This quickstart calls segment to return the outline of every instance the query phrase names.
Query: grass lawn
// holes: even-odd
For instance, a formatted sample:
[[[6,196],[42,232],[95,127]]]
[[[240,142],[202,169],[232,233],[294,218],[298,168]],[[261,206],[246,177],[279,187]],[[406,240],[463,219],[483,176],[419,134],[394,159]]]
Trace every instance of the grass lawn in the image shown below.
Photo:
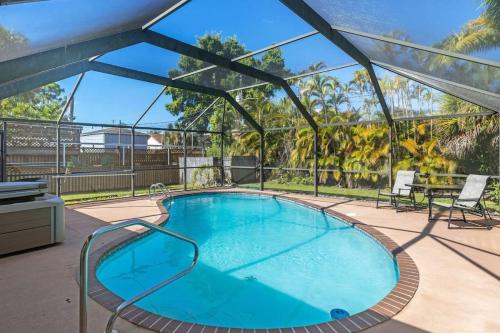
[[[333,186],[322,186],[318,186],[318,191],[320,195],[327,195],[343,197],[347,198],[360,199],[376,200],[378,191],[377,189],[363,188],[344,188]],[[275,181],[269,181],[264,183],[264,188],[270,190],[286,191],[304,193],[314,193],[314,185],[308,185],[289,183],[282,184]],[[500,207],[497,202],[487,200],[486,202],[487,208],[491,211],[500,212]],[[416,202],[427,206],[427,200],[422,193],[416,193]],[[240,185],[239,187],[244,188],[258,189],[260,185],[256,183]],[[451,202],[451,200],[443,199],[439,199],[439,200]],[[388,201],[388,197],[385,197],[380,200],[384,200]],[[389,192],[389,189],[385,190]]]
[[[106,200],[116,198],[120,198],[133,196],[130,190],[116,190],[114,191],[92,192],[84,193],[80,193],[62,194],[61,196],[64,200],[66,204],[70,204],[93,201]],[[149,188],[140,188],[135,191],[137,196],[145,195],[149,195]],[[170,185],[166,187],[172,190],[179,190],[183,189],[183,184],[179,185]]]
[[[132,192],[129,190],[115,190],[113,191],[90,192],[82,193],[78,193],[62,194],[61,196],[64,200],[66,204],[73,204],[85,202],[99,201],[120,198],[132,197]],[[136,188],[135,192],[136,196],[149,195],[149,187],[147,188]],[[174,191],[179,190],[183,190],[184,187],[182,183],[177,185],[168,185],[167,188]],[[206,188],[206,187],[190,184],[187,185],[188,190],[199,189]]]
[[[319,195],[326,195],[337,196],[346,198],[374,200],[377,198],[377,189],[361,188],[355,188],[351,189],[332,186],[318,186]],[[119,190],[115,191],[109,191],[85,193],[67,194],[62,194],[62,198],[65,200],[66,204],[71,204],[85,202],[104,200],[127,197],[131,196],[131,190]],[[312,194],[314,190],[314,185],[308,185],[289,183],[281,184],[276,181],[269,181],[264,184],[265,189],[282,191],[306,193]],[[487,201],[487,206],[490,211],[500,212],[498,203],[491,201]],[[148,195],[150,189],[146,188],[140,188],[136,190],[136,196]],[[417,193],[416,198],[417,202],[427,206],[427,200],[424,198],[422,193]],[[259,183],[252,183],[239,186],[241,188],[259,189]],[[183,184],[178,185],[172,185],[166,186],[172,190],[183,190]],[[189,183],[188,189],[198,188]],[[382,199],[387,201],[387,198]]]

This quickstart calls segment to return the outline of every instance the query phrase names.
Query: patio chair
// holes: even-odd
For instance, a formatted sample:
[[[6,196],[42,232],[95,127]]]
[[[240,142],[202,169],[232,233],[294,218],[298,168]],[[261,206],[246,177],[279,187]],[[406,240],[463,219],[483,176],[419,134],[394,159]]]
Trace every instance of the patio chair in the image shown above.
[[[432,210],[432,206],[438,206],[449,210],[448,223],[448,229],[451,225],[451,221],[462,221],[467,224],[465,213],[466,212],[483,217],[486,221],[488,218],[491,222],[491,217],[485,206],[481,205],[481,200],[484,196],[489,176],[471,174],[467,176],[465,184],[458,197],[454,198],[452,203],[436,202],[431,202],[431,212]],[[460,210],[462,214],[462,219],[452,219],[452,214],[454,210]],[[488,229],[492,228],[491,224]]]
[[[416,205],[415,195],[413,187],[407,185],[409,184],[413,184],[415,179],[416,173],[415,171],[405,171],[401,170],[397,172],[395,182],[391,192],[383,192],[380,187],[378,191],[376,207],[379,208],[379,202],[381,196],[385,196],[390,198],[390,205],[395,207],[397,211],[399,207],[399,199],[404,198],[409,199],[415,209]]]

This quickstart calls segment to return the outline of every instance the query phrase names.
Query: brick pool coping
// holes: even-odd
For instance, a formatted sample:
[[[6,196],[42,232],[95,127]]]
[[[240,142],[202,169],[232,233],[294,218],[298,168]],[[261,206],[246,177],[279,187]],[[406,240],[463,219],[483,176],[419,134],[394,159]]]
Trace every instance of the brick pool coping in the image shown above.
[[[237,331],[241,333],[341,333],[358,332],[372,327],[390,319],[402,310],[412,299],[418,287],[419,281],[419,272],[414,262],[409,255],[390,238],[376,229],[348,216],[302,199],[287,197],[279,194],[264,192],[234,190],[232,191],[199,191],[188,193],[172,193],[173,196],[186,196],[207,193],[239,193],[270,196],[287,200],[322,211],[351,224],[380,243],[397,261],[399,268],[399,280],[395,287],[380,301],[369,309],[349,317],[313,325],[285,328],[263,329],[249,329],[209,326],[181,321],[155,314],[132,305],[123,311],[120,317],[139,326],[158,332],[187,333],[229,333]],[[124,301],[101,284],[96,277],[96,268],[103,259],[128,243],[148,234],[146,231],[140,234],[129,232],[96,249],[89,257],[88,270],[88,296],[111,312]],[[167,223],[169,218],[168,212],[163,205],[163,198],[155,201],[161,213],[160,217],[153,223],[161,225]]]

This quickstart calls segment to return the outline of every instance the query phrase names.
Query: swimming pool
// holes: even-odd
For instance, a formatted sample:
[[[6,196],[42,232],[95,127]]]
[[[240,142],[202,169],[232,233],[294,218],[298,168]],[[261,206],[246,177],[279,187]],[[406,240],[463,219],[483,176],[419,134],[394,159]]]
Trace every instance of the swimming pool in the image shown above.
[[[182,321],[206,325],[246,328],[278,328],[310,325],[332,320],[332,314],[355,314],[370,308],[390,292],[398,282],[398,267],[390,254],[374,239],[350,225],[328,214],[285,200],[269,196],[228,193],[190,195],[177,197],[169,208],[170,218],[166,227],[196,240],[200,248],[200,259],[192,272],[137,303],[139,307],[157,314]],[[98,280],[114,293],[124,298],[130,298],[189,265],[192,258],[192,246],[156,233],[134,241],[112,253],[100,262],[96,273]]]

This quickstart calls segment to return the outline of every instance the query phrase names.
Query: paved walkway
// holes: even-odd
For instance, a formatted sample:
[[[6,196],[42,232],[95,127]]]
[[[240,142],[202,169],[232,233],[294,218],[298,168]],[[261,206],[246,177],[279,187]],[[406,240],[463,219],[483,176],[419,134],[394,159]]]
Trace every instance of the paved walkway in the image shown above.
[[[448,230],[445,220],[427,224],[425,211],[397,213],[390,209],[375,209],[372,202],[335,198],[315,198],[307,195],[283,194],[307,200],[323,206],[328,206],[375,227],[403,246],[416,263],[420,273],[420,286],[415,296],[405,309],[389,321],[368,330],[368,332],[500,332],[500,279],[500,224],[496,224],[493,230],[473,229]],[[51,333],[68,332],[77,332],[78,322],[78,286],[75,279],[80,248],[86,236],[99,226],[130,218],[142,218],[151,222],[156,220],[160,213],[154,202],[144,198],[117,200],[95,204],[71,206],[66,209],[66,241],[62,244],[0,258],[0,332],[32,333],[37,332]],[[90,300],[89,332],[102,333],[109,312]],[[121,332],[148,332],[119,319],[116,326]]]

